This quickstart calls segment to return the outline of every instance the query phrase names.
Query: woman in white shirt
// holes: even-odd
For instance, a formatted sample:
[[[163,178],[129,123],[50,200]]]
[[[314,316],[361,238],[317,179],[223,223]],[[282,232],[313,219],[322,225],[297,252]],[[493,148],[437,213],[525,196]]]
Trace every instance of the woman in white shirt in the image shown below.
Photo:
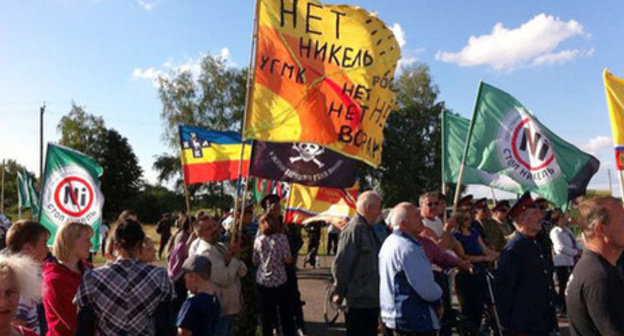
[[[563,215],[560,209],[556,207],[553,211],[551,219],[556,225],[550,232],[550,238],[553,244],[554,255],[553,259],[558,285],[558,306],[561,315],[566,315],[565,291],[568,279],[579,256],[581,251],[574,235],[568,227],[568,220]]]

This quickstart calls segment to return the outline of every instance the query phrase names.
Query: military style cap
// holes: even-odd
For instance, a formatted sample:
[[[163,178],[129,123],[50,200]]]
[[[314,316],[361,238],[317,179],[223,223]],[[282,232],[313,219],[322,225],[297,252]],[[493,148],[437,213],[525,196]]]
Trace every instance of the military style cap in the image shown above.
[[[507,200],[501,200],[503,201],[498,201],[492,209],[491,211],[493,212],[498,211],[508,211],[508,210],[510,207],[509,201]]]
[[[524,211],[524,210],[537,207],[536,203],[532,199],[530,194],[531,193],[527,191],[520,197],[509,210],[507,215],[510,219],[514,219]]]
[[[534,202],[538,208],[545,209],[547,208],[549,203],[546,199],[542,197],[539,197],[535,199]]]
[[[458,203],[457,206],[458,209],[468,209],[472,208],[473,204],[472,202],[473,198],[473,195],[468,195],[461,198]]]
[[[477,209],[488,209],[487,198],[482,198],[475,201],[474,206]]]

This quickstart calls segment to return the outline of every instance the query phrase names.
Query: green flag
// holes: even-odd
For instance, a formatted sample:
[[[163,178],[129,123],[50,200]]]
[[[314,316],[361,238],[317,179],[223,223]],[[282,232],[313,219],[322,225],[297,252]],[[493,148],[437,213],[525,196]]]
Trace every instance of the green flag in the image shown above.
[[[37,217],[39,209],[38,193],[34,185],[34,182],[30,174],[26,171],[22,172],[17,171],[18,203],[18,208],[23,209],[30,208],[32,213],[33,217]]]
[[[442,163],[444,183],[457,183],[460,169],[461,161],[469,129],[470,120],[453,114],[445,110],[442,115],[443,157]],[[522,186],[507,175],[491,173],[470,167],[465,167],[462,184],[473,184],[486,185],[495,188],[519,194],[523,192]]]
[[[597,172],[599,165],[598,160],[562,139],[548,129],[525,107],[509,94],[485,83],[481,83],[479,89],[473,117],[467,138],[465,166],[493,173],[506,175],[521,185],[523,190],[535,192],[558,206],[565,206],[569,198],[584,194],[590,179]]]
[[[52,233],[48,245],[52,244],[58,228],[67,222],[74,221],[85,223],[91,226],[95,230],[91,241],[93,245],[92,250],[99,250],[99,229],[104,201],[104,197],[99,188],[99,179],[103,172],[102,168],[90,158],[81,153],[68,148],[52,144],[48,144],[43,178],[41,198],[41,209],[38,220]]]

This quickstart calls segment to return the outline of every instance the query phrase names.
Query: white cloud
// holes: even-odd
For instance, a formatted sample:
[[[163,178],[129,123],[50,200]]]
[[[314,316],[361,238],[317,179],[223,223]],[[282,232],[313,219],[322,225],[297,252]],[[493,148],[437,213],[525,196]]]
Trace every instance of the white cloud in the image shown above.
[[[151,1],[138,0],[138,4],[144,9],[147,11],[151,11],[159,2],[159,0]]]
[[[405,36],[405,34],[402,28],[398,23],[394,23],[390,28],[390,29],[393,33],[399,45],[399,47],[403,47],[406,43]]]
[[[575,20],[563,21],[559,18],[541,13],[517,28],[511,29],[505,28],[501,22],[495,24],[490,34],[470,37],[466,46],[459,52],[438,51],[435,58],[440,61],[456,64],[463,67],[483,65],[488,65],[496,70],[512,70],[519,67],[532,66],[566,62],[580,56],[592,56],[593,48],[586,50],[576,49],[572,50],[554,51],[563,42],[577,36],[589,38],[590,34],[586,32],[583,26]]]
[[[154,86],[158,87],[158,78],[160,77],[169,78],[170,73],[175,73],[187,71],[190,72],[193,78],[197,79],[201,72],[201,62],[206,55],[207,54],[201,53],[195,58],[187,58],[186,62],[180,64],[176,64],[171,60],[167,60],[159,67],[151,67],[143,69],[138,67],[132,70],[131,78],[135,80],[151,80]],[[222,58],[228,66],[237,67],[236,63],[231,61],[231,54],[229,48],[226,47],[221,49],[219,53],[214,56]]]
[[[597,136],[591,139],[585,143],[580,145],[581,149],[595,155],[597,151],[605,148],[609,148],[613,146],[612,142],[611,137],[602,135],[601,136]]]

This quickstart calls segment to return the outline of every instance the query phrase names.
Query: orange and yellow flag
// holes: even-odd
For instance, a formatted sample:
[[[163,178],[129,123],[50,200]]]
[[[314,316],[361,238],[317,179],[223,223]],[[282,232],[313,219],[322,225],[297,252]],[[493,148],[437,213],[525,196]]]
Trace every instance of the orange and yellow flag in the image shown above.
[[[619,171],[624,169],[624,79],[618,78],[612,75],[606,68],[603,72],[603,76],[608,107],[610,115],[616,161],[616,167]]]
[[[356,202],[359,191],[359,184],[357,181],[351,188],[333,188],[308,186],[292,183],[290,188],[285,217],[286,222],[296,223],[300,224],[307,219],[312,218],[340,218],[347,221],[356,214]]]
[[[396,105],[396,91],[393,85],[394,75],[400,55],[400,48],[394,35],[387,25],[374,15],[357,6],[337,5],[326,5],[314,0],[258,0],[257,19],[257,40],[255,62],[253,73],[253,86],[246,116],[243,137],[272,142],[308,142],[323,145],[376,167],[380,163],[384,124]]]

